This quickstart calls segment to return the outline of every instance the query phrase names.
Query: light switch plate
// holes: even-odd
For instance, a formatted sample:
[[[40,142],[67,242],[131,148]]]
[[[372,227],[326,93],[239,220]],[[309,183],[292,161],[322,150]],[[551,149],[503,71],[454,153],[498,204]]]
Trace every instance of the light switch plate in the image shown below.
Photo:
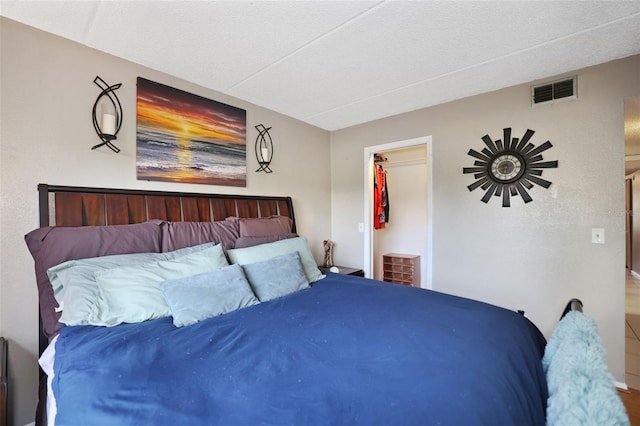
[[[592,243],[597,244],[604,244],[605,242],[605,232],[604,228],[592,228]]]

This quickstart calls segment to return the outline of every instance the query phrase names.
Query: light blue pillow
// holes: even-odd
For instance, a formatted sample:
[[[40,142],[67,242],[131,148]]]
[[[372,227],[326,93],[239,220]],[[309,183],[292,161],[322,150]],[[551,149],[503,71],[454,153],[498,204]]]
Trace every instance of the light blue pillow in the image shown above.
[[[126,266],[118,268],[96,271],[95,276],[99,289],[99,296],[92,310],[89,321],[91,325],[113,326],[122,323],[135,323],[172,315],[159,285],[163,281],[185,277],[218,269],[228,265],[222,248],[219,244],[206,249],[170,260],[161,261],[140,265]]]
[[[171,260],[192,253],[204,250],[215,245],[215,243],[207,243],[201,245],[185,248],[171,252],[163,253],[142,253],[114,255],[68,261],[48,269],[47,273],[54,289],[54,295],[62,309],[61,322],[67,325],[87,325],[93,308],[99,295],[99,290],[94,273],[98,270],[108,269],[132,265],[137,265],[164,260]]]
[[[232,263],[237,264],[244,265],[270,259],[275,256],[292,252],[298,252],[302,265],[303,269],[308,281],[312,283],[325,277],[320,271],[312,254],[309,248],[306,237],[297,237],[273,242],[245,248],[227,250],[227,253]]]
[[[258,299],[262,302],[266,301],[292,293],[310,287],[302,266],[298,252],[293,252],[282,255],[279,255],[267,260],[259,262],[247,264],[242,266],[252,288]]]
[[[237,265],[230,265],[214,271],[162,282],[160,286],[170,308],[173,319],[173,323],[176,327],[180,327],[193,324],[212,317],[217,316],[259,303],[246,279],[241,267]]]

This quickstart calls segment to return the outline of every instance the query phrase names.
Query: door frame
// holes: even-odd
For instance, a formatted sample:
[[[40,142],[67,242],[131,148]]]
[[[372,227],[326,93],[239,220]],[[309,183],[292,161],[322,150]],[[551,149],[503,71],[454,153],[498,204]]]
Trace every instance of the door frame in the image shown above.
[[[372,222],[373,206],[373,175],[374,155],[376,152],[387,151],[411,147],[424,145],[426,149],[427,173],[427,215],[426,219],[427,227],[427,258],[426,260],[427,270],[425,274],[426,278],[426,288],[432,289],[433,265],[433,177],[433,163],[432,136],[425,136],[416,138],[367,147],[364,148],[364,211],[363,215],[364,233],[364,256],[363,269],[365,277],[373,278],[373,267],[374,263],[373,256],[373,226]]]

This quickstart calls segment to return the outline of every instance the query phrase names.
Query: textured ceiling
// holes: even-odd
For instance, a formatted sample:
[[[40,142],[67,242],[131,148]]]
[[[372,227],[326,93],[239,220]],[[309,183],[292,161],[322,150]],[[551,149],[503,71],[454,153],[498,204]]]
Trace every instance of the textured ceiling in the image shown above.
[[[0,0],[0,14],[9,18],[140,64],[279,112],[327,130],[334,130],[405,112],[558,74],[640,53],[640,1],[278,1],[22,1]]]

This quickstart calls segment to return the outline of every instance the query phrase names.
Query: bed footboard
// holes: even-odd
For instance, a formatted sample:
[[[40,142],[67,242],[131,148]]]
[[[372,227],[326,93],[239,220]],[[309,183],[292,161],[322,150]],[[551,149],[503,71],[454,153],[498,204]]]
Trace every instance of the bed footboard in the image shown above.
[[[582,301],[576,298],[574,298],[569,301],[564,310],[561,316],[561,320],[568,312],[573,311],[583,312],[583,305]]]

